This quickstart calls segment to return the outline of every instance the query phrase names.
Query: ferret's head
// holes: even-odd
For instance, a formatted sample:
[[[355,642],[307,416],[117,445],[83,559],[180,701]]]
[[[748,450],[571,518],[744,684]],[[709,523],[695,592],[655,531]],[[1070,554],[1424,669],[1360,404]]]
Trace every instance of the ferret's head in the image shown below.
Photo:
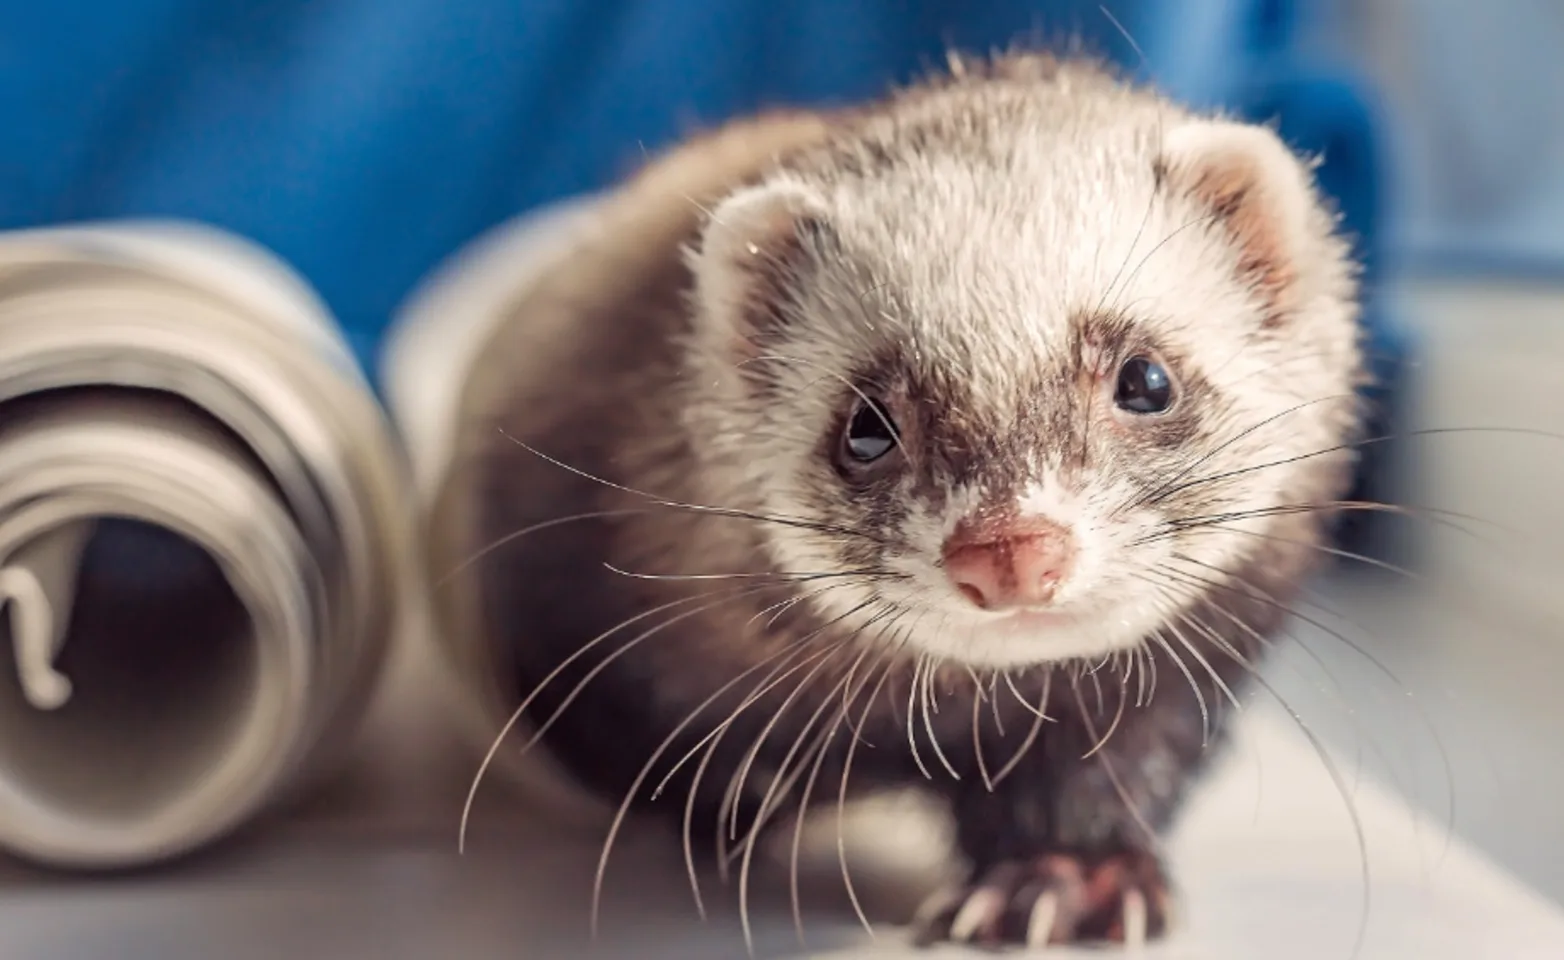
[[[1088,70],[1043,78],[990,76],[912,93],[716,207],[690,260],[695,278],[690,434],[713,476],[712,501],[765,514],[764,544],[781,573],[797,576],[820,614],[920,652],[967,664],[1001,666],[1107,656],[1177,626],[1182,611],[1296,528],[1298,515],[1338,495],[1359,374],[1353,266],[1312,183],[1311,170],[1267,128],[1189,113]]]

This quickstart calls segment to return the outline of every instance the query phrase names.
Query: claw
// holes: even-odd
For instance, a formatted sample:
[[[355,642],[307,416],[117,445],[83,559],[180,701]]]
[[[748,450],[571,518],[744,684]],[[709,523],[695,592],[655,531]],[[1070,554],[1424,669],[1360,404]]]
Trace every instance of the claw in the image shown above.
[[[1050,943],[1059,911],[1059,900],[1057,894],[1052,892],[1043,892],[1035,901],[1028,920],[1026,939],[1026,945],[1030,948],[1042,948]]]
[[[989,891],[981,890],[972,894],[956,913],[956,919],[951,920],[951,939],[962,944],[979,934],[977,927],[981,927],[992,908],[984,894]]]
[[[1005,908],[1006,900],[1003,892],[992,887],[982,887],[972,893],[957,913],[952,923],[950,937],[953,942],[971,942],[984,927],[991,926]]]
[[[1122,918],[1125,946],[1138,949],[1145,945],[1147,938],[1148,917],[1146,899],[1139,890],[1131,889],[1124,892],[1122,898]]]
[[[942,891],[924,902],[915,919],[918,944],[927,945],[940,941],[998,946],[1008,943],[1037,950],[1055,944],[1115,941],[1135,952],[1169,928],[1171,900],[1161,865],[1149,854],[1128,851],[1089,857],[1053,853],[1033,859],[1008,861],[978,872],[963,886]]]
[[[958,907],[966,896],[964,889],[958,886],[949,886],[940,889],[925,899],[917,909],[911,922],[915,929],[924,929],[929,927],[942,915]]]

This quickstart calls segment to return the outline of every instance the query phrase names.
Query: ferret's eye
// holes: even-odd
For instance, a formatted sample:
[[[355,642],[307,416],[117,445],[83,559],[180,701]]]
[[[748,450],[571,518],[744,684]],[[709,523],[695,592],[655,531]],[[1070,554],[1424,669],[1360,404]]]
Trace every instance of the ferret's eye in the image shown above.
[[[881,459],[896,446],[897,438],[889,412],[881,402],[871,399],[860,399],[856,405],[847,425],[843,438],[842,453],[849,464],[866,465]]]
[[[1115,389],[1114,400],[1117,406],[1128,412],[1138,414],[1154,414],[1164,412],[1171,406],[1173,398],[1173,387],[1171,377],[1162,365],[1147,357],[1137,356],[1126,361],[1120,368]]]

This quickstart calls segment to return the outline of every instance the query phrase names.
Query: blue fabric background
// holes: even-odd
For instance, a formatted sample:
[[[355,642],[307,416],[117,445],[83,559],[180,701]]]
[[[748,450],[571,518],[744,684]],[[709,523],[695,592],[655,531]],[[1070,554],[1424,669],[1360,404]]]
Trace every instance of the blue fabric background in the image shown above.
[[[330,304],[368,367],[398,301],[442,258],[498,221],[547,200],[603,185],[691,127],[765,104],[826,102],[873,94],[938,62],[949,45],[979,50],[1026,38],[1078,34],[1100,52],[1150,72],[1181,96],[1282,120],[1283,133],[1304,149],[1328,149],[1323,177],[1377,265],[1379,159],[1372,116],[1353,78],[1297,47],[1299,3],[1277,2],[1118,0],[1110,8],[1145,53],[1145,61],[1095,3],[1076,0],[355,0],[0,0],[0,228],[122,216],[186,216],[233,230],[273,249],[304,274]],[[1391,328],[1373,312],[1381,353],[1396,353]]]

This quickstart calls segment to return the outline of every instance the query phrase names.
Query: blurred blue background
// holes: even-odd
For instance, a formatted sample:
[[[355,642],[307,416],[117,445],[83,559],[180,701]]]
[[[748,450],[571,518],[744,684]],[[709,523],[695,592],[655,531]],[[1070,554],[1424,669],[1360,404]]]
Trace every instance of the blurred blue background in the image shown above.
[[[1344,28],[1333,5],[1280,2],[1115,0],[1107,9],[1083,0],[803,0],[759,3],[697,0],[66,0],[41,5],[6,0],[0,42],[0,228],[122,216],[187,216],[233,230],[273,249],[304,274],[335,311],[368,369],[397,304],[444,256],[507,217],[562,196],[602,186],[693,127],[767,104],[829,102],[871,95],[940,63],[947,46],[980,51],[1018,40],[1073,37],[1193,101],[1225,105],[1256,118],[1281,117],[1283,131],[1299,148],[1326,151],[1325,181],[1376,271],[1383,257],[1380,139],[1372,84],[1358,77],[1329,41]],[[1398,354],[1393,328],[1373,311],[1381,359]]]

